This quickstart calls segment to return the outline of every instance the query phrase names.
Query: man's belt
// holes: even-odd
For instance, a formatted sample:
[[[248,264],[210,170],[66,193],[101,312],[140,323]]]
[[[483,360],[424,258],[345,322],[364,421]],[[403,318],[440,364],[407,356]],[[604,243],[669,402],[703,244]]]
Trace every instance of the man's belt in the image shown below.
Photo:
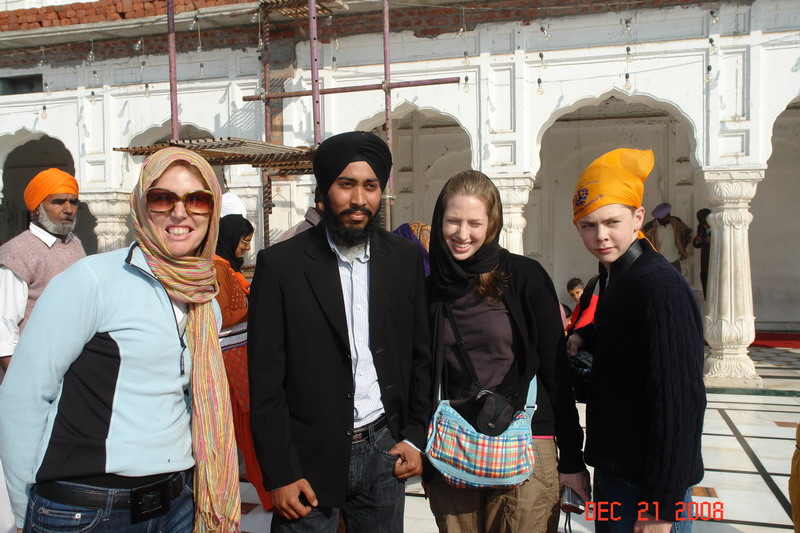
[[[373,435],[388,426],[386,415],[381,415],[379,419],[370,424],[353,429],[352,438],[352,443],[355,444],[369,440],[370,436],[370,429]]]

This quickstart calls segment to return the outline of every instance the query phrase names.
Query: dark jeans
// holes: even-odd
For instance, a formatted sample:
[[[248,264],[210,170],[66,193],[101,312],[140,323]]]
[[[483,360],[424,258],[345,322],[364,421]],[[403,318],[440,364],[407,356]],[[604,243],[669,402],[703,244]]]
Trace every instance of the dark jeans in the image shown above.
[[[398,457],[387,452],[396,443],[387,427],[373,434],[370,429],[370,439],[352,445],[345,508],[316,507],[305,517],[295,520],[286,520],[277,513],[273,514],[271,533],[335,533],[339,520],[339,511],[344,511],[344,520],[348,533],[402,533],[405,491],[405,483],[394,476],[394,464]]]
[[[641,489],[627,482],[621,477],[599,469],[595,469],[594,478],[594,490],[593,501],[602,507],[595,507],[595,533],[630,533],[638,518],[640,510],[648,511],[653,515],[654,509],[652,502],[646,504],[640,499]],[[673,522],[671,533],[691,533],[692,523],[686,512],[689,506],[683,506],[684,511],[678,514],[679,520],[675,521],[676,516],[665,516],[662,512],[658,518]],[[688,503],[692,501],[692,487],[689,487],[684,496],[684,502]],[[612,518],[609,504],[614,504]]]
[[[192,533],[194,521],[194,504],[192,488],[192,476],[189,475],[182,493],[171,501],[169,511],[164,515],[131,525],[131,511],[127,509],[111,510],[113,495],[110,488],[105,508],[78,507],[54,502],[36,494],[35,487],[31,492],[23,533],[58,533],[62,532],[89,533]],[[84,487],[85,485],[66,483],[78,487]]]

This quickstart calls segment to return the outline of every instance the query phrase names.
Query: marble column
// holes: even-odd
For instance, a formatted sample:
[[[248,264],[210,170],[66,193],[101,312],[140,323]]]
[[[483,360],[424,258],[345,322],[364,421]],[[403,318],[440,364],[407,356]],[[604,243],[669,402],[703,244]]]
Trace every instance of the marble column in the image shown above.
[[[757,183],[764,177],[764,169],[747,170],[714,170],[705,172],[706,188],[712,211],[708,218],[711,229],[711,243],[708,285],[708,295],[705,308],[705,337],[712,350],[705,362],[704,377],[707,387],[735,387],[762,388],[763,384],[748,353],[748,346],[754,341],[755,335],[751,273],[749,254],[748,229],[753,216],[749,211],[749,202],[755,195]]]
[[[496,175],[490,177],[498,188],[500,193],[503,207],[504,226],[500,238],[500,245],[514,253],[524,255],[523,234],[527,222],[524,216],[524,209],[528,202],[529,194],[534,185],[534,179],[528,174],[518,174],[514,175]]]
[[[130,212],[130,192],[124,193],[115,192],[99,193],[80,193],[80,200],[86,203],[91,213],[96,219],[97,224],[94,230],[97,237],[97,252],[101,253],[118,249],[127,246],[126,238],[129,230],[127,223],[127,218]]]

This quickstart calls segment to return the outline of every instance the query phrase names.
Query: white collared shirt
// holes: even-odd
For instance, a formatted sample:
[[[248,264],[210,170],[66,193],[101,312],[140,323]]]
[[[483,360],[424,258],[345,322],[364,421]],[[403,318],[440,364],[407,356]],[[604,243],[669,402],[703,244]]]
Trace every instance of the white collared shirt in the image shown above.
[[[19,338],[19,324],[23,320],[28,300],[28,284],[20,278],[5,266],[0,266],[0,357],[12,356]],[[28,229],[51,249],[59,239],[39,226],[31,222]],[[74,237],[70,231],[64,242],[68,242]]]
[[[347,322],[348,336],[351,352],[352,368],[355,388],[354,405],[354,427],[361,427],[378,419],[384,412],[378,379],[370,347],[369,324],[369,270],[370,248],[369,241],[365,245],[363,251],[350,262],[342,253],[327,234],[329,245],[336,255]]]

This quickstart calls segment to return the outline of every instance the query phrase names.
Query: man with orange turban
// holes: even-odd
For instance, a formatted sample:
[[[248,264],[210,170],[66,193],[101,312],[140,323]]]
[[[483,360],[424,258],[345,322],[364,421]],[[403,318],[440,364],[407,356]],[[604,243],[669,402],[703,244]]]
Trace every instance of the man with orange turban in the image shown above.
[[[642,202],[644,182],[654,165],[654,152],[619,148],[599,157],[582,173],[573,198],[574,223],[587,250],[600,261],[600,294],[593,324],[577,330],[568,341],[568,352],[573,357],[581,347],[594,355],[588,391],[585,461],[595,468],[593,501],[596,509],[614,509],[614,520],[594,522],[597,533],[690,531],[691,521],[686,519],[693,486],[702,479],[701,434],[706,401],[703,379],[703,332],[701,316],[690,286],[662,255],[658,253],[640,231],[644,217]]]
[[[54,167],[39,173],[32,179],[24,191],[23,197],[30,214],[31,221],[28,229],[0,247],[0,339],[0,364],[3,370],[7,368],[21,332],[38,298],[51,278],[85,255],[81,242],[72,232],[75,226],[78,203],[78,181],[71,175]]]

